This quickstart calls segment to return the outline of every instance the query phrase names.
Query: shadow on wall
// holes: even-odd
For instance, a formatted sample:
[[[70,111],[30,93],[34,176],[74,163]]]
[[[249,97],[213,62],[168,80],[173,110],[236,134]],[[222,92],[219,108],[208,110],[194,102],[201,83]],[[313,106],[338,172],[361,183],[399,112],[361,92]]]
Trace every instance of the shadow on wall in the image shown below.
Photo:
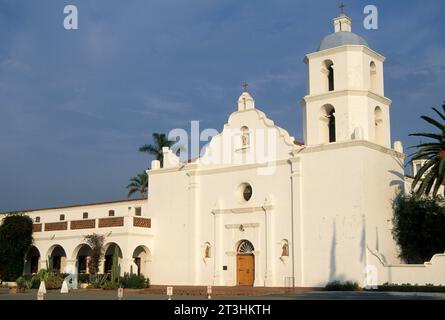
[[[364,262],[366,253],[366,224],[365,215],[362,215],[362,229],[361,234],[360,249],[359,247],[360,253],[360,262]]]
[[[404,181],[405,177],[403,173],[402,175],[400,172],[392,170],[387,171],[394,176],[397,177],[390,181],[390,186],[393,187],[397,187],[401,190],[405,189],[404,188]]]
[[[391,170],[387,171],[392,175],[394,180],[391,180],[390,184],[391,188],[395,186],[400,188],[400,190],[403,190],[404,186],[405,176],[404,171],[405,173],[404,163],[403,161],[397,158],[394,159],[394,160],[399,168],[401,170],[399,171]]]
[[[379,229],[380,228],[376,227],[376,241],[375,248],[378,253],[379,253],[382,260],[385,264],[388,263],[386,256],[382,253],[380,252],[379,235]]]
[[[333,232],[331,244],[330,257],[330,267],[329,278],[329,282],[331,282],[335,280],[336,268],[336,248],[337,244],[336,237],[336,222],[334,219],[333,228]]]
[[[337,251],[337,237],[336,222],[334,217],[333,229],[331,245],[330,256],[330,267],[328,283],[335,281],[345,282],[347,280],[344,275],[337,275],[337,263],[336,259]],[[322,287],[326,285],[327,284],[323,284]]]
[[[376,241],[375,248],[378,252],[380,251],[379,248],[379,235],[378,228],[376,225]]]

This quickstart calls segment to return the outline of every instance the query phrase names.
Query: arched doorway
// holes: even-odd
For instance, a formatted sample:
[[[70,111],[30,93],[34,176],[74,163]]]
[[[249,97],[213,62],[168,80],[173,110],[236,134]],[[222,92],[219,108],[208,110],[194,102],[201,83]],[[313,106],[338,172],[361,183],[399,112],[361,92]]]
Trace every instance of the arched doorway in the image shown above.
[[[255,278],[255,267],[254,246],[250,241],[246,240],[242,240],[238,245],[237,250],[237,285],[253,286]]]
[[[58,245],[53,245],[48,252],[48,266],[50,270],[57,273],[61,273],[64,269],[66,264],[66,253],[62,246]]]
[[[72,259],[76,261],[76,269],[78,274],[85,274],[89,273],[89,266],[88,268],[89,261],[92,255],[92,250],[90,246],[86,244],[80,244],[74,251]]]
[[[34,246],[31,246],[28,251],[26,257],[25,261],[24,274],[35,274],[38,272],[39,268],[40,253],[38,249]]]
[[[121,248],[115,243],[110,243],[105,246],[105,251],[104,249],[105,254],[104,269],[104,273],[111,273],[113,266],[113,255],[117,255],[118,264],[119,264],[123,257]]]
[[[134,264],[135,264],[136,268],[137,269],[133,271],[138,275],[143,275],[147,278],[149,274],[148,265],[149,267],[150,257],[150,252],[148,248],[142,245],[137,247],[134,251],[132,256]]]

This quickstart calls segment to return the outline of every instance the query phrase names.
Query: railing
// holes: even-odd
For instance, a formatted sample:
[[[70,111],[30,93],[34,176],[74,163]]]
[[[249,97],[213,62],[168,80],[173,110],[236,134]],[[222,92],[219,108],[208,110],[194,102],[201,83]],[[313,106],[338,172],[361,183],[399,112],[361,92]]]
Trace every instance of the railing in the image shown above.
[[[149,219],[138,217],[134,217],[133,222],[133,226],[136,227],[147,228],[151,228],[151,219]]]
[[[76,230],[101,228],[105,228],[124,227],[126,223],[124,222],[126,221],[125,217],[108,217],[106,218],[88,219],[82,220],[62,221],[58,222],[38,223],[33,224],[33,232],[35,233],[49,231],[57,231]],[[136,217],[132,217],[132,224],[127,222],[128,226],[132,226],[138,228],[151,228],[151,218]]]
[[[66,220],[65,222],[61,222],[47,223],[44,224],[44,230],[47,231],[60,231],[67,230],[68,226],[68,222]]]
[[[96,220],[94,219],[89,219],[87,220],[77,220],[71,221],[70,225],[70,229],[72,230],[85,229],[94,229],[96,226]]]
[[[99,228],[112,227],[123,227],[124,225],[124,217],[113,217],[109,218],[100,218],[99,221]]]

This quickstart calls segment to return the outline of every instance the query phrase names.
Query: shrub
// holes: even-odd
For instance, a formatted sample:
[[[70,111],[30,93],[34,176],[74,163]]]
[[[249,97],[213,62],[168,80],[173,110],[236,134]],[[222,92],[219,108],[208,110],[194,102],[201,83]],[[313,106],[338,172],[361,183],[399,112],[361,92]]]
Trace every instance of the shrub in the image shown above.
[[[380,291],[389,292],[432,292],[445,293],[445,286],[436,286],[432,284],[421,285],[403,284],[396,284],[386,283],[378,287],[379,292]]]
[[[109,281],[105,281],[101,287],[102,289],[107,290],[114,290],[118,288],[119,287],[118,283],[114,281],[108,280]]]
[[[30,285],[30,289],[38,289],[40,285],[41,280],[38,277],[34,276],[31,278]]]
[[[445,212],[444,201],[442,197],[430,197],[424,196],[419,199],[413,194],[406,195],[402,193],[397,196],[393,202],[394,217],[393,218],[393,236],[400,248],[400,258],[407,263],[423,263],[430,260],[434,254],[445,252]]]
[[[135,274],[125,273],[121,280],[122,284],[124,288],[135,289],[142,289],[147,287],[147,280],[143,275],[139,275],[139,276]],[[148,284],[149,286],[149,282],[148,280]]]
[[[96,275],[91,274],[90,277],[90,281],[89,281],[92,287],[96,289],[102,288],[102,287],[107,280],[108,276],[107,274],[94,274]]]
[[[50,289],[60,289],[62,286],[64,279],[58,274],[51,273],[45,283],[46,289],[52,290]]]
[[[81,283],[89,283],[90,279],[90,275],[88,274],[78,274],[78,282]]]
[[[8,214],[3,220],[3,222],[0,228],[0,278],[4,281],[14,281],[23,274],[23,266],[24,268],[23,257],[25,256],[31,245],[33,240],[32,233],[32,227],[33,223],[31,218],[25,215],[18,213]]]
[[[31,281],[26,279],[26,278],[22,276],[16,279],[17,287],[20,289],[30,289],[31,287]]]
[[[67,277],[71,274],[68,273],[61,273],[59,274],[62,279],[68,278]]]
[[[46,283],[49,277],[50,273],[45,269],[41,269],[38,273],[32,276],[31,281],[31,285],[30,283],[31,289],[38,289],[40,285],[40,282],[43,281]]]
[[[46,289],[60,289],[62,286],[64,279],[63,274],[59,274],[57,273],[51,272],[45,269],[41,269],[36,275],[32,276],[29,282],[30,288],[34,289],[38,289],[42,280],[43,282],[44,280]]]
[[[324,290],[327,291],[360,291],[361,289],[358,284],[359,283],[355,282],[347,281],[348,282],[332,281],[334,282],[330,282],[325,286]]]

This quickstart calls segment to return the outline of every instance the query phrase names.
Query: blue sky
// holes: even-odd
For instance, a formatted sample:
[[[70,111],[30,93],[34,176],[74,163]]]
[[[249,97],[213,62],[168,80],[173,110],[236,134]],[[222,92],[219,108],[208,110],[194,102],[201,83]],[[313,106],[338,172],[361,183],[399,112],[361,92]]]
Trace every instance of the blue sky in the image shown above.
[[[64,0],[0,0],[0,211],[13,210],[125,198],[128,179],[148,166],[151,158],[136,151],[140,145],[151,142],[152,132],[166,132],[174,128],[190,129],[190,120],[199,120],[201,127],[220,130],[235,106],[243,81],[247,80],[258,107],[298,139],[302,139],[302,121],[299,103],[306,91],[306,69],[303,60],[305,54],[315,51],[323,37],[332,32],[332,18],[338,14],[338,1],[332,0],[296,1],[222,0]],[[445,99],[445,26],[443,18],[445,4],[444,0],[414,1],[372,1],[348,0],[346,11],[353,19],[353,31],[364,37],[373,49],[386,56],[385,73],[386,96],[393,100],[391,110],[392,140],[403,140],[406,147],[419,141],[408,137],[408,133],[431,129],[418,118],[423,114],[431,114],[431,107],[440,106]],[[68,4],[77,5],[79,12],[79,31],[68,31],[63,28],[63,7]],[[363,7],[372,3],[379,8],[379,29],[371,32],[363,28]]]

